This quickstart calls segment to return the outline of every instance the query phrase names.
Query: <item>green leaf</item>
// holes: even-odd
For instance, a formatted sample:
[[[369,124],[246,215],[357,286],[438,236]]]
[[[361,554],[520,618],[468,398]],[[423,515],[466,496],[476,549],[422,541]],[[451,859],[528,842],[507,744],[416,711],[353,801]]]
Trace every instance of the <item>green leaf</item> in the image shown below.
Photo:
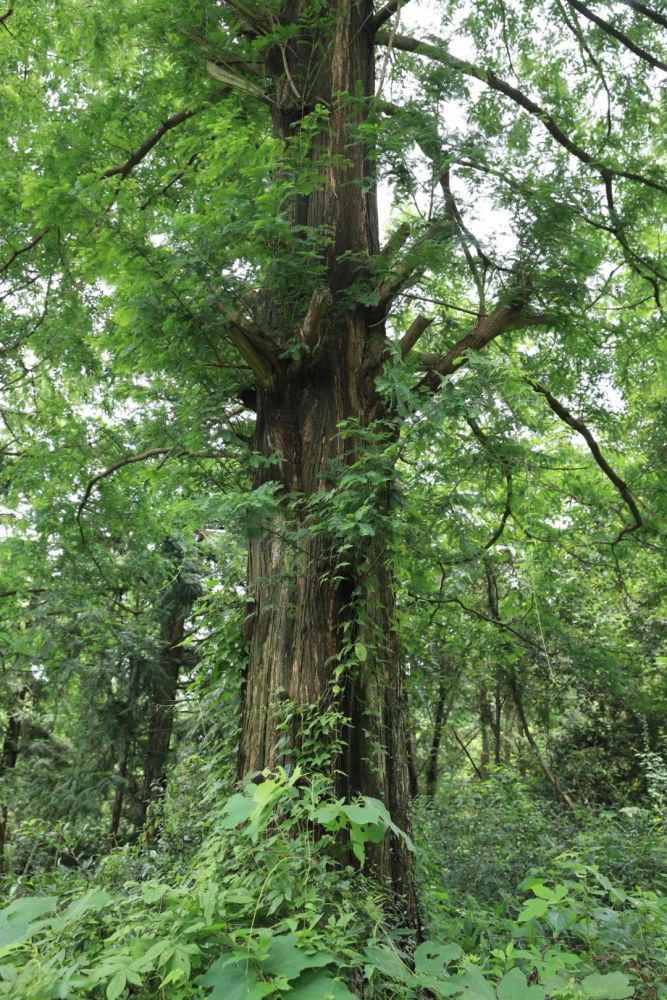
[[[486,979],[479,968],[468,964],[464,975],[458,979],[460,987],[463,991],[462,996],[467,1000],[497,1000],[495,989]]]
[[[419,945],[414,953],[415,969],[417,973],[423,973],[438,977],[446,974],[446,966],[451,962],[458,960],[462,954],[461,948],[455,944],[443,945],[427,941]]]
[[[304,970],[311,968],[318,968],[329,964],[334,961],[334,956],[326,953],[318,953],[310,955],[297,947],[297,935],[291,934],[273,938],[270,945],[267,959],[262,962],[262,969],[277,976],[282,976],[289,980],[297,978]]]
[[[583,995],[591,1000],[625,1000],[636,993],[627,976],[619,972],[606,974],[593,974],[586,977],[580,985]]]
[[[234,794],[227,802],[223,811],[223,817],[219,825],[224,829],[233,829],[245,822],[250,817],[257,807],[256,802],[242,794]]]
[[[259,981],[252,966],[249,966],[247,960],[230,960],[230,956],[223,956],[214,963],[204,976],[199,977],[197,981],[199,985],[212,988],[209,1000],[259,1000],[275,991],[275,984]]]
[[[123,994],[127,982],[125,973],[123,970],[119,970],[110,981],[107,987],[106,992],[107,1000],[116,1000]]]
[[[392,979],[407,983],[411,982],[413,977],[409,969],[394,949],[383,945],[371,945],[366,948],[365,955],[367,965],[371,965],[376,968],[382,973]]]
[[[321,972],[309,972],[300,977],[298,981],[293,985],[286,997],[290,1000],[355,1000],[354,996],[342,982],[333,979]]]
[[[354,646],[355,654],[356,658],[361,662],[366,662],[368,653],[367,648],[364,643],[358,642]]]
[[[549,904],[545,899],[536,898],[530,900],[525,904],[524,908],[517,917],[517,923],[524,923],[534,919],[543,917],[547,912],[549,908]]]
[[[545,1000],[545,991],[540,986],[528,985],[526,977],[518,968],[515,968],[504,975],[498,986],[497,991],[498,1000]]]

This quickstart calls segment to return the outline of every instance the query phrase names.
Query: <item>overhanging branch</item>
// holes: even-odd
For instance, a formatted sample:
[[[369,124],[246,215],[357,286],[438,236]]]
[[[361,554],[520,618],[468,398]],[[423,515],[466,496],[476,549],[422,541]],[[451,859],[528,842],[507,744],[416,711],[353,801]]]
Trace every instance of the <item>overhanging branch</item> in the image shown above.
[[[96,485],[101,481],[111,476],[116,472],[129,465],[143,462],[155,458],[166,457],[193,458],[228,458],[232,457],[228,452],[207,450],[203,451],[191,451],[175,446],[169,447],[153,448],[140,453],[124,457],[91,478],[88,482],[77,510],[76,520],[79,521]]]
[[[585,423],[576,417],[546,388],[537,382],[527,379],[528,383],[534,391],[544,397],[552,411],[564,422],[584,438],[595,461],[605,475],[614,485],[633,517],[633,523],[624,527],[617,536],[613,544],[617,544],[628,534],[636,531],[643,526],[643,519],[633,496],[624,480],[618,475],[605,458],[595,438]]]
[[[491,314],[479,318],[472,331],[462,338],[447,351],[415,387],[417,391],[425,389],[433,392],[437,390],[443,377],[450,375],[465,362],[465,355],[470,351],[479,351],[500,335],[513,329],[546,324],[550,322],[550,317],[545,314],[534,314],[526,311],[522,304],[499,305]]]
[[[590,21],[598,26],[603,32],[617,40],[625,47],[654,68],[667,72],[667,64],[656,58],[645,49],[633,42],[629,36],[601,17],[580,0],[567,0],[570,6],[574,8]]]
[[[474,64],[456,57],[449,53],[444,45],[425,43],[411,37],[400,34],[396,34],[391,37],[391,43],[395,49],[427,57],[481,82],[493,90],[507,97],[542,123],[554,140],[582,163],[596,170],[603,177],[619,177],[639,183],[667,194],[667,182],[662,182],[638,173],[611,167],[602,163],[574,140],[567,133],[543,107],[511,84],[499,77],[491,70],[487,70]],[[377,45],[387,45],[390,41],[389,32],[381,31],[374,36]]]
[[[194,110],[184,109],[172,115],[163,121],[140,146],[136,148],[124,162],[108,169],[101,174],[101,178],[109,178],[120,175],[121,180],[125,180],[132,170],[142,162],[145,158],[167,133],[195,115],[200,109]]]

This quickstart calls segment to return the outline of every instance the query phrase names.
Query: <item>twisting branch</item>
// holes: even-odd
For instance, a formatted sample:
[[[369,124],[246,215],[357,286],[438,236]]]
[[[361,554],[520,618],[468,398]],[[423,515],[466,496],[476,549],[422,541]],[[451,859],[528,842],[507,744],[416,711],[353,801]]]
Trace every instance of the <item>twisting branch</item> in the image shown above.
[[[579,0],[567,0],[570,6],[577,10],[590,21],[600,27],[603,32],[617,40],[629,50],[654,68],[667,72],[667,64],[656,58],[646,50],[632,41],[629,36],[601,17]]]
[[[76,518],[79,522],[94,489],[99,482],[111,476],[116,472],[129,465],[143,462],[157,457],[202,458],[228,458],[232,457],[229,453],[222,451],[191,451],[175,446],[149,449],[141,453],[124,457],[91,478],[88,482],[77,510]]]
[[[628,534],[638,530],[643,526],[643,519],[633,496],[624,480],[618,475],[605,458],[595,438],[585,423],[576,417],[547,389],[537,382],[527,379],[528,383],[534,391],[544,397],[552,411],[565,423],[580,434],[584,438],[595,461],[605,475],[614,485],[633,517],[633,523],[624,527],[620,532],[613,543],[617,544]]]
[[[183,123],[197,113],[201,109],[195,110],[184,109],[170,116],[138,147],[130,155],[124,162],[108,169],[100,175],[104,178],[120,176],[123,181],[136,166],[140,164],[151,151],[169,131]]]
[[[6,26],[6,21],[12,16],[14,12],[13,8],[9,7],[5,13],[0,16],[0,25],[7,27]],[[10,29],[5,29],[8,30]]]
[[[374,16],[371,22],[371,31],[376,32],[395,14],[403,7],[406,6],[409,0],[389,0]]]
[[[601,177],[619,177],[639,183],[667,194],[667,182],[659,181],[645,175],[600,164],[594,156],[572,139],[546,110],[513,85],[499,77],[491,70],[487,70],[465,60],[460,59],[449,53],[444,45],[425,43],[406,35],[394,35],[392,42],[394,48],[411,53],[428,57],[470,77],[479,80],[490,88],[507,97],[534,117],[540,121],[555,141],[581,162],[598,171]],[[385,31],[380,31],[375,38],[376,44],[385,45],[389,43],[389,34]]]

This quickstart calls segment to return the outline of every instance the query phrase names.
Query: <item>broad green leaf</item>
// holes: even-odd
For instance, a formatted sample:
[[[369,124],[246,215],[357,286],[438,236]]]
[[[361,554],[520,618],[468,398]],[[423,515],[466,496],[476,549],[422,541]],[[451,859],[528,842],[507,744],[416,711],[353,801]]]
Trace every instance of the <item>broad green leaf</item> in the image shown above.
[[[305,969],[323,967],[334,961],[334,956],[324,953],[308,954],[297,946],[297,937],[294,933],[287,935],[273,938],[270,945],[267,959],[262,962],[262,969],[277,976],[283,976],[289,980],[297,978]]]
[[[233,829],[248,820],[257,807],[257,803],[245,795],[237,793],[230,797],[225,806],[223,812],[223,817],[220,822],[220,826],[225,829]]]
[[[414,958],[416,972],[422,972],[437,977],[446,974],[446,966],[450,963],[459,959],[462,953],[461,948],[455,944],[438,944],[434,942],[426,941],[419,945],[415,951]]]
[[[504,975],[497,988],[497,992],[498,1000],[545,1000],[545,990],[538,986],[528,984],[526,977],[519,969],[515,968]]]
[[[355,1000],[355,997],[343,983],[333,979],[324,973],[320,972],[309,972],[301,976],[285,996],[286,1000]]]
[[[619,972],[605,974],[593,974],[586,977],[579,986],[587,1000],[625,1000],[635,995],[635,990],[627,976]]]

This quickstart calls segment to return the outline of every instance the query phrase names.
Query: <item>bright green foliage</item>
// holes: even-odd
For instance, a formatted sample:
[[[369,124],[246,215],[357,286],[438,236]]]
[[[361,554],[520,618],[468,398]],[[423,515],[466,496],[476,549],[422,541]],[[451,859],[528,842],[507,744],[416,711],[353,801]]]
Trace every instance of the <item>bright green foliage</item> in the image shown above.
[[[377,283],[401,266],[409,273],[390,309],[384,371],[377,381],[391,417],[383,422],[345,421],[337,432],[356,454],[308,498],[281,490],[271,476],[275,460],[252,451],[252,353],[234,343],[230,313],[267,313],[285,358],[297,364],[307,349],[290,332],[322,281],[328,227],[293,226],[285,205],[319,190],[331,161],[310,154],[331,121],[331,108],[316,104],[284,142],[275,137],[264,79],[254,71],[270,46],[286,53],[306,26],[326,52],[332,24],[328,3],[310,0],[299,27],[279,23],[280,2],[26,0],[0,16],[0,821],[3,825],[0,995],[14,1000],[286,997],[305,1000],[466,997],[470,1000],[656,1000],[666,993],[667,668],[665,213],[665,4],[583,4],[615,28],[612,34],[570,0],[413,0],[386,24],[378,53],[379,93],[358,133],[373,149],[390,254],[366,261],[345,294],[358,305],[378,305]],[[369,580],[379,558],[391,563],[417,789],[411,831],[398,831],[383,802],[341,799],[331,781],[344,715],[282,704],[277,769],[236,788],[237,705],[248,654],[244,543],[274,529],[279,514],[292,516],[288,541],[297,552],[306,535],[322,538],[339,583],[355,557]],[[386,893],[372,878],[373,848],[395,837],[415,848],[426,940],[414,948],[389,917]],[[356,668],[374,663],[383,637],[355,592],[344,619],[331,696]],[[478,320],[517,303],[526,321],[459,355],[442,380],[436,364],[476,331]],[[167,635],[180,610],[179,675],[165,694]],[[433,321],[405,357],[399,341],[420,314]],[[583,426],[627,493],[603,470]],[[248,13],[270,29],[244,30]],[[154,748],[168,728],[164,760]]]

